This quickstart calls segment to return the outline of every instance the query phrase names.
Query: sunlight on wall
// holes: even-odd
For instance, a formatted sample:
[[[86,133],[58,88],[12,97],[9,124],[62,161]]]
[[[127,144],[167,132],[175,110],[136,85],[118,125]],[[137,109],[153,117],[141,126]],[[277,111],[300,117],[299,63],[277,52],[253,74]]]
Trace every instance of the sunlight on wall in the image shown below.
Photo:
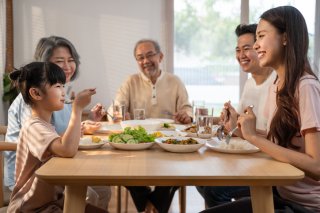
[[[39,40],[38,38],[41,38],[45,36],[46,35],[45,32],[46,32],[45,27],[43,9],[35,6],[34,6],[31,9],[31,21],[32,23],[31,28],[32,26],[31,34],[32,32],[31,40],[32,42],[29,47],[32,48],[34,48],[37,44]]]
[[[118,84],[116,87],[112,86],[108,87],[111,97],[113,97],[123,81],[130,75],[137,72],[138,67],[134,58],[133,53],[134,46],[137,41],[142,38],[149,34],[150,23],[147,20],[135,19],[124,17],[109,15],[102,15],[100,19],[100,28],[101,48],[104,62],[106,60],[106,72],[103,73],[106,80],[107,85],[111,85]],[[109,51],[114,50],[116,51]]]

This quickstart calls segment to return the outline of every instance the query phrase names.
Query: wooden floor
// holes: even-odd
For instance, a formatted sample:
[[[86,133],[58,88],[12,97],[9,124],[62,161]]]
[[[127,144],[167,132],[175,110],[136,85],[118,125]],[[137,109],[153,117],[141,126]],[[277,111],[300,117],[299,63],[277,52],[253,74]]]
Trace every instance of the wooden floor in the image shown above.
[[[188,186],[186,190],[186,213],[195,213],[199,212],[204,209],[204,203],[203,199],[194,186]],[[128,199],[128,203],[127,212],[126,209],[126,190],[123,186],[122,189],[121,195],[122,199],[121,198],[122,203],[121,208],[121,213],[137,213],[137,211],[132,201],[130,194],[129,193]],[[175,194],[171,207],[168,213],[179,213],[179,195],[178,190]],[[109,206],[109,212],[112,213],[116,213],[116,196],[115,187],[112,187],[112,197]]]

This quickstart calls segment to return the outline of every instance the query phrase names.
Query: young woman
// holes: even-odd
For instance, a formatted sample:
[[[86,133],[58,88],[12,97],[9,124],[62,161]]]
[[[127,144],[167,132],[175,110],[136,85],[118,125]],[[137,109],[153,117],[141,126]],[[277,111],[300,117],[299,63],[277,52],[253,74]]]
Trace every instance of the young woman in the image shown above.
[[[250,108],[247,109],[247,114],[240,115],[238,121],[243,137],[262,151],[266,153],[275,159],[287,163],[289,163],[305,172],[305,178],[292,185],[275,187],[274,196],[275,209],[284,212],[320,212],[320,112],[319,108],[320,104],[320,84],[317,77],[313,72],[310,66],[307,55],[309,42],[307,26],[301,13],[295,8],[291,6],[283,6],[268,10],[262,14],[256,32],[257,40],[254,47],[258,53],[259,61],[260,66],[274,68],[278,76],[274,84],[271,86],[265,111],[268,116],[268,136],[265,138],[258,134],[255,127],[256,117]],[[205,212],[236,212],[240,207],[242,212],[252,212],[250,199],[244,199],[227,205],[214,208]]]
[[[91,102],[91,96],[95,94],[95,89],[84,90],[77,95],[72,106],[72,110],[68,126],[62,138],[56,131],[51,122],[53,112],[63,109],[65,98],[64,85],[66,80],[66,76],[61,68],[55,64],[48,62],[33,62],[10,74],[10,78],[15,81],[19,88],[26,104],[30,106],[32,111],[30,116],[25,122],[20,132],[17,150],[16,171],[16,183],[13,190],[8,210],[8,212],[61,212],[63,207],[62,205],[63,197],[63,187],[59,186],[54,186],[38,179],[35,175],[36,170],[53,156],[66,157],[72,157],[77,153],[81,132],[81,116],[83,109]],[[88,204],[90,212],[107,212]]]
[[[64,38],[55,36],[41,38],[39,41],[36,48],[34,57],[35,61],[46,62],[51,62],[56,64],[63,70],[66,77],[66,83],[73,81],[79,74],[80,57],[73,44],[68,40]],[[17,142],[18,140],[19,133],[24,122],[31,115],[31,109],[24,101],[21,94],[19,94],[10,107],[8,111],[8,127],[5,141]],[[73,105],[67,102],[61,110],[53,112],[51,121],[59,135],[63,135],[67,128],[70,118]],[[101,187],[98,186],[88,187],[88,201],[94,204],[106,209],[111,196],[111,192],[110,187],[105,186]],[[15,168],[16,152],[5,152],[6,167],[5,185],[12,191],[15,181],[14,177]],[[101,117],[105,115],[104,109],[102,108],[101,104],[97,104],[92,111],[92,119],[97,121],[101,119]],[[94,131],[100,127],[100,123],[91,121],[85,121],[83,125],[83,130],[89,133]],[[66,100],[70,98],[66,96]]]

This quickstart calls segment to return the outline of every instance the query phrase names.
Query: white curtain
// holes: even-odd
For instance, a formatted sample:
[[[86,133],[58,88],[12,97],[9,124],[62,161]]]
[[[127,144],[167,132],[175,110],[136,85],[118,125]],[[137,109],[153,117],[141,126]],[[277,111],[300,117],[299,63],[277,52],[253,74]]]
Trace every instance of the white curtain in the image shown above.
[[[56,35],[65,37],[71,41],[75,46],[81,57],[80,74],[78,79],[73,82],[73,89],[77,92],[84,88],[93,87],[97,87],[97,93],[93,98],[91,104],[88,108],[92,107],[95,103],[99,102],[107,106],[111,104],[116,92],[124,80],[131,74],[138,72],[138,67],[133,55],[133,48],[136,41],[143,38],[152,38],[158,40],[164,51],[165,59],[162,64],[163,68],[167,71],[172,72],[172,60],[173,56],[166,53],[170,50],[166,43],[173,39],[168,36],[167,6],[170,6],[171,0],[120,0],[116,1],[112,0],[100,0],[96,1],[78,0],[58,0],[54,1],[50,0],[29,0],[27,1],[13,1],[14,29],[14,66],[18,67],[31,61],[37,43],[41,37],[45,36]],[[170,34],[174,35],[172,29]]]
[[[5,43],[6,37],[5,39],[6,33],[6,0],[0,0],[0,92],[1,96],[0,107],[0,124],[6,124],[7,122],[6,116],[4,115],[7,115],[6,108],[3,103],[2,101],[3,87],[3,83],[2,81],[5,68]]]

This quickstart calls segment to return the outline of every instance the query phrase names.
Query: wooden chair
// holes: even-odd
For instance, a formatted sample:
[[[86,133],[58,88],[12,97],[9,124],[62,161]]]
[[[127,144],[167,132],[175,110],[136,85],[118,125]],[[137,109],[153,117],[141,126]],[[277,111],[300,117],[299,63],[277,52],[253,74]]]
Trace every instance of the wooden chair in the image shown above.
[[[0,172],[1,178],[0,191],[0,213],[2,212],[6,212],[6,205],[8,205],[9,199],[9,193],[4,193],[4,191],[3,176],[4,170],[3,165],[4,167],[3,160],[3,151],[16,151],[17,147],[17,144],[15,143],[0,141]],[[7,130],[7,126],[0,125],[0,134],[1,136],[5,136]]]

